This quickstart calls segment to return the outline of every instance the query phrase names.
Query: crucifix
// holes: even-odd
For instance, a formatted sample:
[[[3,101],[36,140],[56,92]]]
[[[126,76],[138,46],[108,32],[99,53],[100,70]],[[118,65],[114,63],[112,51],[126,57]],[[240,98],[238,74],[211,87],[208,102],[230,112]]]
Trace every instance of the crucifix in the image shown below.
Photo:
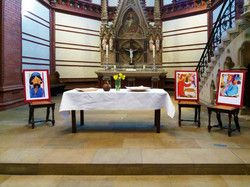
[[[134,50],[131,48],[129,49],[124,49],[130,53],[130,63],[128,64],[132,65],[133,63],[132,58],[133,60],[133,52],[137,51],[138,50]]]
[[[130,63],[128,64],[133,65],[133,61],[134,53],[135,52],[139,49],[132,49],[132,40],[131,38],[130,43],[129,49],[126,49],[124,50],[129,52],[130,59]]]

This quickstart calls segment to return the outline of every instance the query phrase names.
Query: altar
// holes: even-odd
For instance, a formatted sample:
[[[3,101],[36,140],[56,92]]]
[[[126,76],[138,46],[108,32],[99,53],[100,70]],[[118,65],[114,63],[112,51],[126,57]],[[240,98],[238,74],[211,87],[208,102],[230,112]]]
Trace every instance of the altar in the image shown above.
[[[119,91],[112,89],[108,92],[101,89],[80,91],[76,89],[64,92],[62,98],[59,111],[61,115],[65,117],[65,118],[70,117],[71,112],[72,124],[72,133],[77,133],[76,118],[76,111],[80,111],[80,125],[84,125],[84,111],[91,110],[111,110],[109,111],[116,110],[154,110],[154,125],[156,128],[156,132],[160,134],[160,129],[161,109],[164,108],[166,113],[169,117],[173,118],[175,114],[175,108],[171,99],[169,95],[165,90],[161,89],[149,89],[145,91],[132,91],[128,89],[122,89]]]
[[[104,81],[108,80],[113,88],[114,86],[113,74],[114,75],[120,73],[124,74],[126,77],[126,78],[123,82],[122,80],[122,85],[123,89],[125,86],[142,86],[140,85],[147,86],[153,88],[164,88],[164,85],[166,77],[166,72],[162,70],[155,71],[151,70],[153,71],[130,69],[132,70],[123,70],[119,71],[113,70],[106,70],[108,71],[102,70],[101,70],[94,72],[98,75],[99,87],[102,87]]]
[[[153,88],[164,88],[164,81],[166,77],[166,73],[162,68],[162,32],[159,6],[154,7],[154,21],[148,19],[140,1],[133,1],[133,3],[124,0],[120,3],[120,7],[113,21],[109,21],[108,16],[108,11],[107,6],[103,4],[102,8],[102,12],[100,32],[100,50],[101,64],[104,69],[94,72],[98,75],[99,83],[99,87],[102,87],[103,81],[108,79],[113,87],[114,81],[112,77],[114,74],[121,73],[126,76],[126,80],[122,82],[122,87],[129,86],[139,86],[141,85]]]

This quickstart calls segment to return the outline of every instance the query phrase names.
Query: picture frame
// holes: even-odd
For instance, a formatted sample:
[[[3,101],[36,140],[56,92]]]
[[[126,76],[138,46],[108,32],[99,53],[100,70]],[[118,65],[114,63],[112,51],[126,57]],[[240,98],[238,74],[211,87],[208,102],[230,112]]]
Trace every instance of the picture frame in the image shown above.
[[[48,70],[23,70],[23,76],[24,88],[25,98],[25,102],[40,101],[48,101],[51,99],[50,92],[50,82]]]
[[[198,73],[197,71],[187,70],[176,70],[175,73],[175,82],[175,99],[178,100],[195,101],[199,101],[199,90],[198,77]]]
[[[217,87],[216,100],[216,104],[219,105],[225,105],[237,107],[242,107],[243,103],[244,93],[244,88],[246,71],[242,70],[222,70],[224,71],[219,71],[219,75]]]

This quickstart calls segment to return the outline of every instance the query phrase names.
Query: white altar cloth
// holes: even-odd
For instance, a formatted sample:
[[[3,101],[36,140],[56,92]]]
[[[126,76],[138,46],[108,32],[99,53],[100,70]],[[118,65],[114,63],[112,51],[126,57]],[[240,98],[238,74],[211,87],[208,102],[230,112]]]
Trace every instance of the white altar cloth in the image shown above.
[[[108,92],[106,92],[102,89],[98,89],[97,91],[84,92],[80,92],[76,90],[72,90],[64,92],[61,102],[59,111],[61,115],[65,117],[69,117],[69,112],[73,110],[147,110],[152,109],[156,110],[159,109],[164,108],[169,116],[173,119],[175,112],[175,108],[168,93],[162,89],[150,89],[146,91],[142,92],[133,92],[126,89],[122,89],[119,91],[112,89]]]

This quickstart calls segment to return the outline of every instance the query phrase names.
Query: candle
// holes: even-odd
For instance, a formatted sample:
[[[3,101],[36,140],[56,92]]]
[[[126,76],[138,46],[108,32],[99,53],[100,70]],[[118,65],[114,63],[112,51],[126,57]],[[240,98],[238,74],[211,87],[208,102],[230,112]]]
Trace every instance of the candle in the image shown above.
[[[108,43],[106,46],[106,58],[108,58]]]
[[[151,46],[153,47],[153,58],[155,58],[155,45]]]

